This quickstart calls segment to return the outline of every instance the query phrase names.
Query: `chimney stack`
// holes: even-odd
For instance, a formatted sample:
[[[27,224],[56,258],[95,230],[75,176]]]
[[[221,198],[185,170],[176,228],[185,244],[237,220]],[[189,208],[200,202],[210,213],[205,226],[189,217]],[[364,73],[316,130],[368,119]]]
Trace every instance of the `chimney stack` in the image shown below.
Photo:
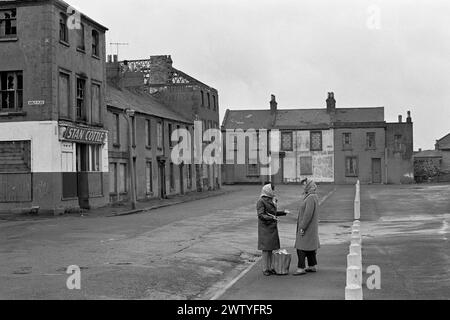
[[[270,105],[270,109],[272,114],[276,113],[278,104],[277,104],[276,100],[276,96],[272,94],[271,97]]]
[[[412,123],[411,112],[412,111],[408,111],[407,114],[408,115],[407,119],[407,123],[410,124]]]
[[[118,55],[113,55],[113,62],[116,63],[118,62]]]
[[[112,55],[108,55],[107,57],[107,61],[108,63],[112,63]]]
[[[329,92],[331,93],[328,93],[328,99],[326,100],[327,106],[327,112],[334,112],[336,108],[336,101],[334,97],[334,93],[333,92]]]
[[[399,115],[398,118],[398,122],[401,123],[402,123],[402,115]]]

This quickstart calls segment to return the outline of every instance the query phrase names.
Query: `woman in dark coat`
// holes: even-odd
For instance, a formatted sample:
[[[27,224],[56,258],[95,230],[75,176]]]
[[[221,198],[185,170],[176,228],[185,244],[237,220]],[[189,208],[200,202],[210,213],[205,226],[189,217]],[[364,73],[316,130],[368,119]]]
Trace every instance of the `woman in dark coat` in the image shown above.
[[[261,196],[257,204],[257,211],[259,223],[258,226],[258,250],[263,251],[263,272],[265,276],[276,274],[272,267],[272,252],[280,249],[280,243],[277,225],[278,221],[277,216],[285,216],[288,212],[278,212],[275,197],[273,184],[268,184],[263,187]]]
[[[297,249],[298,259],[298,269],[295,275],[303,275],[309,272],[317,272],[317,257],[316,259],[317,251],[320,247],[319,230],[319,201],[316,193],[317,189],[317,186],[313,180],[306,180],[302,182],[305,186],[304,193],[304,199],[300,209],[297,226],[297,234],[295,248]],[[308,259],[308,268],[306,268],[305,259]]]

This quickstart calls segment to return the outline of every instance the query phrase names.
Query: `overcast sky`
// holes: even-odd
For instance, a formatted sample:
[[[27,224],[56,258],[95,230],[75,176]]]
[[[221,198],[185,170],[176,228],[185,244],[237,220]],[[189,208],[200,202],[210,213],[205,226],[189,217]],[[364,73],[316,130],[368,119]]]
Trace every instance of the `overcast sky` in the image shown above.
[[[120,59],[142,59],[154,55],[171,55],[175,67],[219,90],[222,121],[226,109],[254,109],[269,108],[270,93],[276,94],[280,108],[300,108],[325,107],[327,92],[334,91],[338,107],[385,106],[386,121],[396,122],[400,113],[405,120],[408,109],[412,112],[415,135],[414,148],[432,149],[436,140],[450,132],[450,1],[444,0],[373,1],[359,0],[290,0],[126,0],[66,0],[87,15],[108,27],[107,42],[128,42],[130,46],[120,47]],[[108,53],[117,50],[108,46]]]

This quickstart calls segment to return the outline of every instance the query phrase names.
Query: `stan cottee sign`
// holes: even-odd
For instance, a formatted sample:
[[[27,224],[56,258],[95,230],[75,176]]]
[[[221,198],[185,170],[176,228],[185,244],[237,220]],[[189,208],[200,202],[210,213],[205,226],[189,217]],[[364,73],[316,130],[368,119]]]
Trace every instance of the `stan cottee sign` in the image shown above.
[[[78,142],[88,144],[104,144],[107,137],[107,132],[105,131],[82,127],[74,126],[61,126],[60,131],[61,139],[67,141]]]

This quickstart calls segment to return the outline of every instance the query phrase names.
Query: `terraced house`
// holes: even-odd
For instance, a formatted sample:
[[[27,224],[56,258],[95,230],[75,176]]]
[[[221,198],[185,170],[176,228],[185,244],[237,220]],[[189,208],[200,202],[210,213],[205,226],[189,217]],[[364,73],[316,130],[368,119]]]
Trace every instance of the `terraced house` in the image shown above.
[[[310,178],[323,183],[352,184],[359,180],[363,183],[409,183],[413,181],[413,123],[409,112],[405,123],[400,115],[398,123],[389,123],[385,122],[384,107],[370,108],[337,108],[334,93],[330,92],[324,108],[279,109],[274,95],[272,97],[269,110],[227,110],[222,127],[223,134],[229,133],[234,134],[235,130],[245,130],[254,129],[258,132],[262,130],[278,130],[280,134],[280,167],[269,176],[262,176],[261,165],[257,159],[249,159],[251,143],[246,142],[246,164],[237,164],[236,159],[227,159],[225,153],[223,170],[224,182],[228,184],[241,183],[261,183],[270,180],[276,183],[298,183],[305,178]],[[224,150],[228,149],[226,138],[224,138]]]
[[[106,112],[105,97],[105,27],[85,15],[76,13],[65,2],[57,0],[20,1],[0,1],[0,210],[25,210],[32,208],[55,213],[80,208],[89,208],[105,205],[108,201],[108,134],[104,121]]]

